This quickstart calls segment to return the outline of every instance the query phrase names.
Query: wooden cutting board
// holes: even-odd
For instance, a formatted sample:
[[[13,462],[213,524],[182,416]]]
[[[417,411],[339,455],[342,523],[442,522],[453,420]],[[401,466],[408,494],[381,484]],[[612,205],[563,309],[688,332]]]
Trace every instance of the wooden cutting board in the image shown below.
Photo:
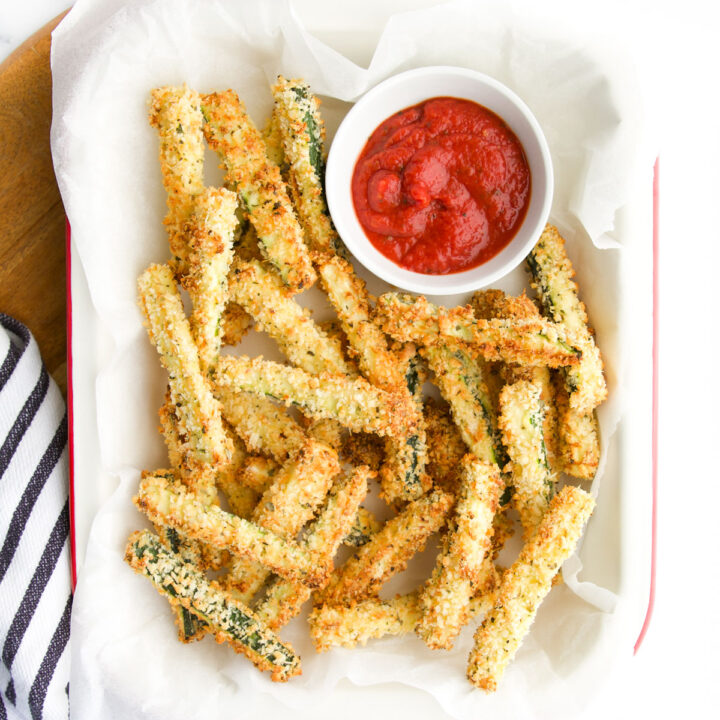
[[[63,13],[30,38],[0,65],[0,311],[12,316],[24,323],[33,332],[48,370],[66,394],[66,323],[65,216],[53,169],[50,148],[51,100],[50,50],[51,32],[63,17]]]

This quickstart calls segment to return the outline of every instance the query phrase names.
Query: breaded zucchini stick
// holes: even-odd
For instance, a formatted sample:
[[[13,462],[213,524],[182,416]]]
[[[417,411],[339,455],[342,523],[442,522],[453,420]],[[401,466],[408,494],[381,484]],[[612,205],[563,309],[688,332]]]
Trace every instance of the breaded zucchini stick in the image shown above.
[[[186,439],[184,453],[190,465],[202,471],[211,467],[215,473],[229,462],[232,455],[232,444],[224,429],[219,404],[212,394],[208,383],[201,370],[197,349],[194,343],[189,323],[184,313],[181,299],[170,268],[164,265],[153,265],[142,274],[138,282],[141,308],[145,315],[148,333],[160,356],[162,363],[169,375],[170,398],[176,409],[179,436]],[[203,491],[213,497],[212,473],[204,472]]]
[[[454,420],[466,445],[477,458],[487,463],[497,463],[500,455],[495,424],[495,419],[487,389],[478,365],[468,353],[458,346],[448,345],[434,345],[425,348],[422,352],[435,376],[435,381],[444,399],[448,402]]]
[[[265,146],[266,154],[269,160],[280,169],[283,180],[287,183],[288,166],[284,151],[281,133],[276,111],[274,109],[261,132]]]
[[[132,501],[154,523],[172,527],[187,536],[264,564],[275,572],[289,579],[316,587],[327,579],[327,569],[318,565],[318,558],[292,541],[286,540],[252,522],[226,512],[217,506],[204,503],[193,493],[186,491],[174,478],[170,471],[159,471],[153,474],[145,474],[141,482],[138,494]]]
[[[416,297],[407,294],[390,292],[383,295],[378,299],[377,312],[384,330],[397,340],[403,342],[418,342],[424,345],[442,344],[451,341],[465,345],[474,352],[478,352],[487,360],[532,365],[544,365],[555,367],[578,364],[582,352],[571,343],[575,342],[562,325],[552,323],[540,318],[476,320],[469,306],[448,309],[430,304],[423,296]]]
[[[525,381],[518,381],[503,388],[500,398],[500,411],[498,422],[510,460],[509,466],[505,468],[510,474],[513,487],[513,500],[520,516],[526,541],[534,533],[548,508],[554,489],[554,479],[547,460],[543,435],[543,419],[544,409],[541,399],[542,386]]]
[[[324,194],[324,159],[323,145],[325,137],[325,127],[319,108],[319,102],[305,81],[297,79],[288,80],[280,75],[272,89],[275,105],[272,117],[282,142],[283,155],[288,164],[288,177],[295,206],[304,228],[310,249],[330,254],[344,253],[344,248],[331,221]]]
[[[540,604],[551,588],[553,579],[563,563],[573,551],[581,535],[583,527],[594,509],[594,499],[587,493],[572,486],[565,486],[551,501],[550,506],[535,534],[525,545],[514,564],[503,575],[495,605],[476,632],[474,647],[470,654],[468,664],[468,677],[473,684],[489,692],[494,691],[508,664],[513,658],[530,628]]]
[[[262,495],[252,515],[253,522],[283,538],[293,539],[303,526],[312,518],[317,507],[321,504],[332,484],[333,477],[340,473],[340,466],[336,453],[326,446],[309,437],[304,446],[294,458],[286,462],[277,474],[273,482]],[[226,583],[234,588],[236,597],[247,604],[260,589],[269,575],[268,570],[261,564],[238,557],[234,562]]]
[[[274,633],[265,626],[250,609],[237,602],[219,588],[217,584],[209,581],[189,563],[163,545],[155,534],[146,531],[134,533],[129,537],[124,560],[137,572],[149,578],[161,594],[167,597],[172,606],[181,606],[209,625],[218,642],[226,642],[237,652],[243,653],[262,671],[271,671],[273,681],[286,681],[291,677],[300,673],[300,659],[289,645],[281,642]]]
[[[325,604],[314,607],[308,619],[311,637],[318,653],[337,646],[352,648],[358,645],[365,646],[368,640],[389,636],[397,636],[407,634],[415,629],[421,616],[417,593],[408,593],[385,601],[374,598],[346,605],[341,604],[333,605]]]
[[[308,531],[304,543],[309,550],[323,557],[327,564],[328,568],[332,568],[332,560],[339,546],[347,536],[350,528],[357,518],[360,504],[367,494],[368,480],[374,475],[365,467],[359,467],[349,476],[343,478],[335,484],[328,498],[326,505]],[[278,629],[299,613],[302,606],[310,597],[312,591],[305,585],[291,582],[278,578],[270,586],[265,597],[257,609],[257,615],[273,629]]]
[[[395,574],[404,570],[409,559],[423,548],[428,537],[441,528],[453,504],[453,496],[438,490],[433,491],[406,505],[402,511],[391,519],[337,571],[323,597],[324,603],[333,604],[364,599],[375,594],[383,583]]]
[[[203,175],[204,147],[202,126],[201,95],[185,86],[156,88],[152,91],[149,120],[151,125],[157,129],[160,140],[160,161],[163,183],[167,193],[168,212],[164,221],[168,232],[170,249],[174,257],[174,263],[181,265],[180,274],[184,274],[184,262],[188,251],[184,226],[194,210],[195,198],[204,190]]]
[[[428,458],[427,471],[433,481],[445,490],[453,493],[457,491],[460,478],[461,460],[467,451],[467,447],[461,435],[457,426],[453,421],[449,406],[445,403],[441,404],[428,397],[424,404],[424,415],[426,423],[428,446]]]
[[[355,273],[350,263],[336,255],[326,257],[319,265],[319,272],[322,284],[336,312],[363,374],[371,383],[386,390],[403,394],[414,415],[415,433],[401,440],[393,439],[386,444],[386,464],[381,468],[380,475],[383,495],[388,502],[396,499],[411,500],[416,498],[429,489],[431,482],[424,469],[427,457],[424,423],[420,405],[414,397],[417,386],[417,372],[411,362],[406,369],[397,354],[389,349],[384,333],[371,317],[368,293],[365,284]]]
[[[175,530],[168,527],[156,526],[155,530],[160,541],[174,553],[180,556],[183,562],[190,563],[199,569],[203,566],[198,544],[183,537]],[[206,633],[207,627],[204,621],[182,606],[173,606],[172,610],[175,615],[179,641],[186,644],[200,640]]]
[[[592,411],[606,399],[607,391],[601,356],[588,327],[588,319],[584,304],[579,299],[577,285],[573,279],[575,273],[565,250],[564,241],[554,226],[547,225],[537,244],[528,257],[527,264],[534,281],[533,286],[537,291],[547,316],[566,327],[578,337],[583,353],[582,361],[577,367],[564,369],[564,379],[569,398],[562,398],[559,390],[556,396],[559,408],[558,431],[564,472],[582,479],[591,479],[596,472],[600,454],[596,419]]]
[[[505,383],[510,384],[522,380],[538,384],[541,388],[541,401],[544,406],[543,435],[548,463],[553,472],[563,472],[563,467],[560,458],[557,418],[557,412],[555,402],[555,393],[550,368],[543,366],[502,365],[500,371]],[[528,298],[524,292],[519,296],[510,296],[499,290],[490,289],[476,292],[473,296],[471,303],[475,316],[479,319],[504,318],[530,318],[539,316],[539,310],[533,301]]]
[[[307,416],[321,418],[333,418],[352,431],[374,432],[381,435],[406,438],[416,429],[413,403],[398,393],[387,392],[370,384],[362,378],[350,379],[344,376],[326,374],[312,375],[298,368],[294,368],[257,358],[223,356],[220,360],[216,377],[217,388],[228,388],[234,392],[250,392],[260,396],[270,397],[286,405],[295,405]]]
[[[235,263],[232,270],[230,293],[231,299],[243,306],[254,319],[259,329],[264,330],[276,341],[280,349],[291,362],[307,372],[315,374],[322,372],[337,374],[354,375],[352,369],[346,362],[341,350],[312,319],[308,310],[299,305],[276,275],[267,271],[256,261]]]
[[[562,466],[562,471],[574,477],[590,480],[594,477],[598,467],[600,458],[600,447],[598,425],[595,411],[585,412],[570,407],[568,391],[563,377],[555,376],[555,405],[557,413],[558,441],[558,448]]]
[[[417,591],[403,595],[399,595],[389,600],[373,598],[346,605],[321,605],[314,608],[309,617],[310,632],[317,652],[323,652],[335,646],[352,648],[358,645],[364,646],[368,640],[381,638],[387,636],[400,636],[415,630],[421,616]],[[486,613],[494,602],[494,595],[491,593],[473,597],[468,607],[468,613],[472,617]]]
[[[187,256],[187,272],[181,282],[190,295],[193,307],[190,322],[198,351],[201,368],[206,373],[212,371],[217,361],[223,337],[222,323],[224,310],[228,300],[228,274],[232,260],[234,231],[237,220],[235,214],[238,200],[234,194],[223,188],[209,188],[197,196],[194,212],[187,225],[188,252]]]
[[[281,463],[296,454],[305,443],[307,435],[297,422],[285,411],[266,397],[259,397],[249,392],[236,392],[228,386],[216,383],[216,396],[221,403],[223,416],[242,439],[251,452],[258,452],[270,456]]]
[[[483,462],[470,453],[462,459],[462,476],[454,515],[449,524],[449,531],[446,535],[432,575],[422,590],[419,601],[422,616],[415,631],[431,649],[451,649],[455,639],[469,618],[469,608],[471,599],[486,578],[484,563],[492,549],[493,519],[498,508],[499,500],[504,484],[496,465]]]
[[[244,204],[250,221],[255,229],[263,254],[275,267],[283,281],[291,290],[298,292],[311,286],[316,278],[303,238],[303,234],[294,213],[278,168],[267,159],[265,144],[246,112],[244,106],[232,90],[202,96],[202,111],[206,121],[204,132],[209,145],[222,157],[228,184],[237,191]]]
[[[537,291],[547,316],[564,327],[579,341],[582,352],[581,362],[576,366],[565,371],[566,384],[570,395],[570,407],[580,412],[590,412],[607,398],[607,391],[600,354],[588,327],[588,319],[584,304],[579,300],[577,284],[573,280],[574,270],[565,250],[564,241],[554,226],[547,225],[538,242],[527,258],[527,264],[534,281],[533,286]]]

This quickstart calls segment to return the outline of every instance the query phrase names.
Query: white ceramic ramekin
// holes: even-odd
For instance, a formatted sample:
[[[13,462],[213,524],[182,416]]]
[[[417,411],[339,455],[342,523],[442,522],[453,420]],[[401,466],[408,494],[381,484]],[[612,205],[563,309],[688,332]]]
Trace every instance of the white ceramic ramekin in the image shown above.
[[[414,69],[389,78],[366,93],[350,110],[339,127],[329,152],[326,174],[326,190],[329,208],[336,227],[349,250],[366,268],[390,284],[406,290],[432,295],[446,295],[472,291],[489,285],[514,269],[527,255],[543,230],[550,211],[553,191],[553,170],[548,146],[539,124],[523,101],[514,93],[496,80],[479,72],[457,67],[438,66]],[[383,255],[370,243],[356,215],[351,192],[351,180],[357,159],[373,131],[392,114],[430,98],[447,96],[468,99],[486,107],[503,119],[516,135],[524,148],[531,174],[531,199],[525,218],[513,240],[499,253],[486,263],[466,271],[443,275],[421,274],[402,268]]]

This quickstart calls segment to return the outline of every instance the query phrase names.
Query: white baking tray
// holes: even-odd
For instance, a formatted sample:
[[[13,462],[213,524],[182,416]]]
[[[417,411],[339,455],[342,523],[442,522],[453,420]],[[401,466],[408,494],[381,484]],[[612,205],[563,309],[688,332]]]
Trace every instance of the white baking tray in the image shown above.
[[[617,319],[632,344],[623,378],[626,410],[611,441],[601,499],[586,537],[582,555],[593,581],[612,590],[621,599],[615,610],[620,639],[615,638],[618,662],[631,655],[647,611],[651,580],[651,528],[652,310],[652,178],[650,166],[632,190],[631,201],[616,216],[614,236],[645,239],[623,250],[616,290],[632,296],[633,302],[625,302],[623,317]],[[69,297],[71,376],[71,435],[73,490],[72,494],[74,562],[77,574],[81,574],[90,527],[99,508],[117,487],[117,480],[102,469],[96,414],[96,381],[99,370],[113,354],[114,344],[97,319],[75,244],[69,241],[70,276]],[[369,61],[386,18],[403,3],[362,2],[363,14],[352,13],[362,5],[352,2],[343,13],[331,3],[299,3],[299,12],[308,29],[320,39],[362,65]],[[330,717],[340,713],[350,718],[365,716],[371,706],[383,707],[380,717],[390,716],[394,707],[422,718],[444,718],[442,709],[421,690],[397,683],[358,688],[345,680],[323,697],[320,709],[295,712],[298,717]],[[280,711],[282,706],[269,696],[263,702],[263,712]]]

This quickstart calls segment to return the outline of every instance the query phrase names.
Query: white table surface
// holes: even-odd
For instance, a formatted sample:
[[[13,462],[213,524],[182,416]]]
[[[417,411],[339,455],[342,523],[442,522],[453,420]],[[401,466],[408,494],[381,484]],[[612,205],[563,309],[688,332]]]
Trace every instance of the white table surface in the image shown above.
[[[720,525],[716,516],[720,502],[720,474],[712,459],[720,441],[720,374],[711,362],[703,361],[719,343],[714,342],[718,327],[717,286],[720,282],[720,234],[715,216],[720,203],[720,82],[720,11],[714,2],[699,0],[645,2],[609,0],[599,4],[576,0],[574,8],[583,7],[591,26],[614,32],[635,47],[640,74],[654,99],[649,114],[658,131],[660,163],[660,369],[659,482],[656,599],[653,618],[644,643],[635,658],[614,675],[581,720],[608,718],[720,717],[720,680],[715,676],[720,654],[720,565],[716,551],[720,543]],[[0,62],[27,37],[67,7],[69,0],[6,0],[0,4]],[[370,21],[368,13],[390,13],[390,7],[354,0],[338,3],[337,13],[358,10],[358,29]],[[295,0],[299,15],[319,28],[332,25],[332,17],[315,18],[312,0]],[[403,707],[404,714],[440,718],[444,714],[431,701]],[[385,705],[363,708],[379,718],[394,717],[399,709]],[[548,11],[561,16],[570,6],[548,0]],[[399,0],[391,5],[409,8],[432,3]]]

